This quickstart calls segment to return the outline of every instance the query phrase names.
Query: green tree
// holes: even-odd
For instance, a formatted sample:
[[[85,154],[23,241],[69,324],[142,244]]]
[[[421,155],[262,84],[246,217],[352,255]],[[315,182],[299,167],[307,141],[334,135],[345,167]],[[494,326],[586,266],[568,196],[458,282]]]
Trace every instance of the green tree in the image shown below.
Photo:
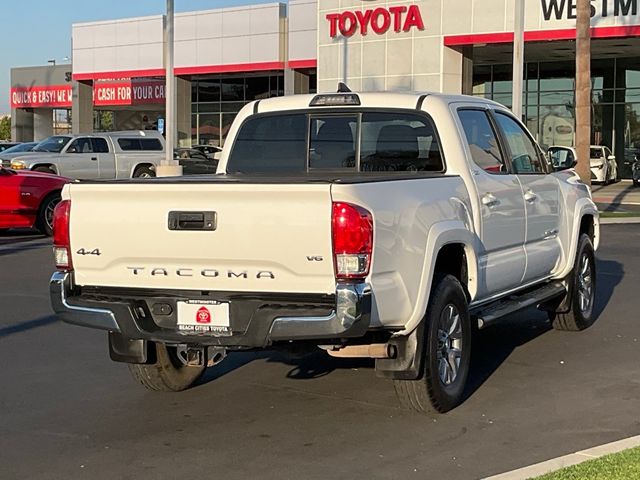
[[[0,119],[0,140],[10,140],[11,138],[11,120],[10,116],[6,116],[1,118]]]

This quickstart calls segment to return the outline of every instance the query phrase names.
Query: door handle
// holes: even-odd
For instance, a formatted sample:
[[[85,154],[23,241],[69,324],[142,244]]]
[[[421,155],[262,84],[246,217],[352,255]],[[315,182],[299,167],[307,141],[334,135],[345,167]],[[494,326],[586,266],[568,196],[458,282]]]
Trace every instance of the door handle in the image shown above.
[[[483,205],[488,207],[491,208],[498,205],[500,203],[498,199],[492,194],[488,193],[484,195],[483,196],[481,200]]]
[[[97,161],[99,159],[96,157],[91,157],[92,162],[93,161]]]
[[[549,240],[554,239],[558,237],[559,231],[558,229],[552,229],[554,230],[549,230],[545,232],[544,240]]]
[[[532,203],[536,201],[538,197],[537,196],[533,191],[530,190],[526,192],[524,196],[525,201],[529,203]]]

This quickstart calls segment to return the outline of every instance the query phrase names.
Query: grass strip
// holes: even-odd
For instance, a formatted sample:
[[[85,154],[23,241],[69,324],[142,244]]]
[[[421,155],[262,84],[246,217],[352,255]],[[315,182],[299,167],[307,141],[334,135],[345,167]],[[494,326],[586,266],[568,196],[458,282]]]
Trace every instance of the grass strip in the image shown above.
[[[536,478],[535,480],[636,480],[640,479],[640,448],[635,448],[615,454],[609,455],[577,465],[565,468]]]

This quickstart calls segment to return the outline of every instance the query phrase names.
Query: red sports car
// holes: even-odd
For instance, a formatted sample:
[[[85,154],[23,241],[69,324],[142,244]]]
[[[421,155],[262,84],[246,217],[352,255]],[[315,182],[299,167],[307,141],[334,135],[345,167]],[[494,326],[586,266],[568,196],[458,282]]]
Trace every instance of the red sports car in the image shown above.
[[[0,166],[0,231],[12,228],[27,228],[34,227],[44,234],[50,236],[52,232],[52,223],[54,206],[60,201],[60,193],[64,184],[69,183],[71,179],[54,175],[32,171],[13,171]]]

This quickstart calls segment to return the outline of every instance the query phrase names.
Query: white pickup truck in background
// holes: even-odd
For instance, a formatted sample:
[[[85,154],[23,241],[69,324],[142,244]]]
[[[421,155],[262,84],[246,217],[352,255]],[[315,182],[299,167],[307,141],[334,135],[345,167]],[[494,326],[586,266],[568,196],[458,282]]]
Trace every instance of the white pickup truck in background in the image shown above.
[[[40,142],[32,151],[3,162],[3,166],[17,170],[24,169],[60,175],[76,179],[113,179],[147,177],[155,177],[155,168],[163,160],[165,144],[163,136],[157,131],[133,131],[111,132],[82,135],[55,135]]]
[[[534,305],[548,312],[554,328],[579,331],[593,323],[596,276],[594,251],[599,241],[599,217],[589,191],[572,169],[556,172],[524,126],[502,105],[478,98],[435,94],[345,93],[286,97],[253,102],[240,112],[231,129],[216,175],[105,182],[82,182],[66,185],[55,219],[54,249],[58,270],[51,279],[52,308],[67,322],[108,331],[110,358],[129,363],[133,376],[149,389],[180,391],[195,383],[207,365],[216,365],[231,350],[319,347],[336,356],[375,357],[377,374],[393,379],[402,404],[420,411],[449,411],[461,402],[472,356],[471,335],[473,327],[484,328],[514,312]]]

